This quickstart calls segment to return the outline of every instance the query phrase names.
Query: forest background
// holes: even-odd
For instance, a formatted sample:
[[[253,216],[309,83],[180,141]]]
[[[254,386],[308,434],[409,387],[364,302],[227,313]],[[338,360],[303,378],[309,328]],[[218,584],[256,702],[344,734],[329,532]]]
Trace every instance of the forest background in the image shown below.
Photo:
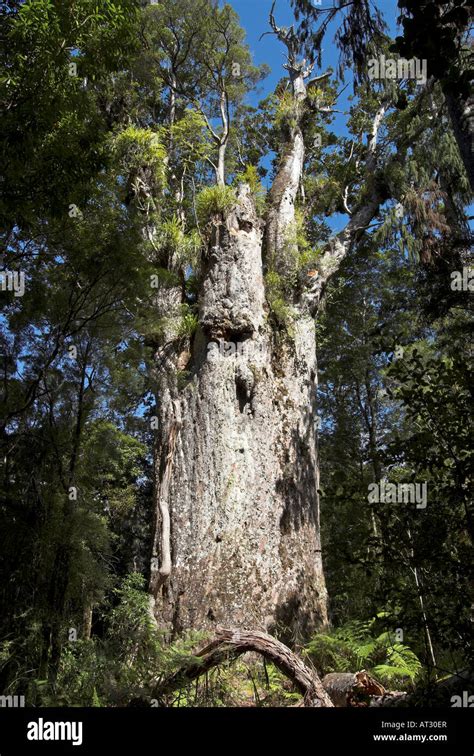
[[[128,0],[13,0],[1,3],[5,29],[2,47],[2,227],[3,231],[1,340],[0,693],[23,696],[33,705],[125,705],[137,699],[156,702],[157,682],[195,660],[194,651],[208,636],[207,626],[176,632],[158,628],[150,613],[149,590],[156,509],[156,349],[170,325],[157,292],[178,287],[184,296],[172,324],[178,356],[188,354],[200,325],[198,305],[213,217],[230,214],[242,184],[249,186],[260,217],[269,212],[273,184],[296,115],[283,65],[287,51],[269,25],[270,1],[134,3]],[[315,54],[314,76],[331,72],[311,89],[316,105],[301,120],[306,152],[289,258],[266,267],[265,282],[267,317],[282,344],[293,340],[295,296],[320,269],[327,246],[371,195],[375,175],[384,192],[378,208],[319,291],[316,328],[319,383],[313,412],[318,434],[322,551],[330,624],[309,634],[281,626],[274,632],[324,674],[366,669],[388,687],[417,691],[420,702],[436,703],[439,681],[472,668],[472,592],[473,538],[471,413],[472,397],[471,290],[472,162],[466,161],[449,98],[468,99],[472,64],[467,2],[427,3],[442,11],[422,17],[432,51],[396,19],[419,13],[409,0],[354,1],[330,18],[317,3],[279,0],[274,13],[280,28],[294,24],[301,55]],[[160,697],[162,705],[285,705],[299,696],[277,668],[250,656],[216,670],[201,681]],[[368,80],[367,60],[375,56],[417,55],[428,58],[428,83]],[[369,499],[370,485],[388,478],[397,485],[427,483],[427,506]],[[229,99],[230,129],[223,148],[218,86],[209,74],[209,62],[222,71]],[[180,29],[189,48],[177,81],[171,82],[172,25]],[[177,390],[184,392],[192,379],[186,362],[174,365]],[[385,106],[371,174],[371,135],[381,101]],[[232,42],[218,31],[225,21]]]

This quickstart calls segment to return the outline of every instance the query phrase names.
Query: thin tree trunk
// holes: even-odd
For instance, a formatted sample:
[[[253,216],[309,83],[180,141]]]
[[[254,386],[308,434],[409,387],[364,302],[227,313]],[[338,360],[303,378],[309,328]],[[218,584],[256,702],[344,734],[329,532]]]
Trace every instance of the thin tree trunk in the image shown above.
[[[92,628],[93,606],[89,604],[84,607],[83,614],[83,619],[82,636],[84,640],[88,640],[91,638]]]
[[[62,513],[63,532],[56,553],[49,588],[48,603],[52,616],[46,619],[43,637],[47,642],[47,647],[43,649],[43,668],[47,663],[48,671],[48,679],[54,684],[59,668],[62,647],[61,632],[70,574],[71,551],[71,539],[74,528],[74,510],[75,504],[69,498],[68,493],[74,483],[83,427],[85,388],[87,373],[87,366],[91,343],[87,342],[83,358],[78,394],[76,420],[74,429],[68,475],[67,488]]]
[[[414,575],[417,593],[420,604],[427,649],[430,660],[434,668],[437,666],[435,654],[428,622],[427,614],[426,613],[422,588],[418,573],[418,569],[414,563],[411,569]],[[410,530],[408,527],[407,532],[410,543],[412,544],[412,535]],[[413,545],[411,547],[411,558],[414,562],[414,550]]]
[[[216,181],[219,186],[225,186],[225,164],[226,146],[226,142],[219,144],[218,153],[218,160],[216,174]]]
[[[226,91],[224,89],[221,91],[220,102],[220,110],[222,126],[222,133],[219,140],[218,151],[218,159],[216,175],[217,183],[220,187],[225,185],[225,161],[230,125],[229,121],[228,102]]]

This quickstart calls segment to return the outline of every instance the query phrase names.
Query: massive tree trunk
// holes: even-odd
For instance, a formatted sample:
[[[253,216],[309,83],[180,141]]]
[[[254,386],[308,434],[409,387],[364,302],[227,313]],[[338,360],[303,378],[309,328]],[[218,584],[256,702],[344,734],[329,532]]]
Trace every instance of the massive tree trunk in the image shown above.
[[[307,317],[296,323],[293,342],[277,340],[267,318],[262,268],[262,223],[257,217],[249,188],[242,186],[236,208],[225,218],[214,218],[201,291],[199,325],[188,366],[189,380],[185,387],[172,386],[169,369],[158,369],[158,402],[160,409],[157,524],[151,582],[157,621],[177,631],[187,628],[212,628],[215,623],[279,631],[284,636],[304,636],[326,621],[326,597],[320,548],[315,429],[313,419],[314,387],[316,368],[313,319]],[[170,515],[169,553],[167,543],[167,511]]]
[[[304,639],[327,622],[326,593],[321,554],[318,493],[319,481],[315,411],[317,376],[314,319],[325,283],[339,267],[354,240],[374,217],[383,198],[374,179],[372,191],[353,212],[345,229],[334,238],[319,262],[319,276],[311,290],[294,291],[292,306],[295,314],[291,337],[284,338],[273,325],[265,298],[263,269],[274,271],[284,281],[296,257],[295,205],[304,166],[305,150],[302,125],[307,95],[305,81],[313,68],[297,60],[297,42],[292,30],[278,29],[271,13],[272,32],[287,46],[289,75],[293,93],[294,115],[270,193],[265,232],[248,186],[241,186],[235,208],[226,217],[217,214],[210,223],[210,239],[199,296],[199,326],[191,345],[182,347],[170,334],[157,352],[156,388],[159,422],[156,451],[156,522],[150,586],[157,622],[176,633],[188,628],[211,629],[217,624],[268,631],[288,640]],[[378,129],[386,109],[383,105],[377,114],[368,151],[368,169],[375,173]],[[166,291],[161,301],[162,312],[174,312],[175,305],[170,306]],[[186,371],[186,385],[177,379],[177,371]]]

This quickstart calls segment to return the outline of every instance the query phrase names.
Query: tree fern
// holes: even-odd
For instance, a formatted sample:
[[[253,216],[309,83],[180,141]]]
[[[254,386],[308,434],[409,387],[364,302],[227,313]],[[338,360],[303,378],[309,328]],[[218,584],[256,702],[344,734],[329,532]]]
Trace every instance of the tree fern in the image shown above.
[[[306,647],[305,652],[311,659],[322,676],[331,672],[354,672],[365,669],[381,682],[391,688],[395,685],[404,686],[412,684],[421,670],[421,663],[412,650],[407,646],[399,642],[395,642],[392,634],[389,630],[375,636],[374,625],[380,617],[367,621],[354,621],[338,628],[329,633],[315,636]]]

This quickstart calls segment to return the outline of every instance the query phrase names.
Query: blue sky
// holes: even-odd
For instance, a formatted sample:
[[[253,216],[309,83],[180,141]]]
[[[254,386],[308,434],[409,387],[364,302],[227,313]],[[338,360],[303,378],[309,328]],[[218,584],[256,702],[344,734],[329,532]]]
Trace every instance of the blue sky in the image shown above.
[[[287,74],[283,66],[286,49],[273,35],[267,35],[260,39],[262,34],[270,30],[269,15],[273,0],[227,0],[238,14],[242,27],[246,30],[248,44],[255,64],[267,63],[272,71],[261,84],[258,92],[251,94],[249,99],[252,105],[257,105],[259,101],[272,92],[280,79]],[[322,72],[330,67],[337,71],[339,52],[333,40],[338,24],[334,22],[329,27],[323,47],[322,64]],[[376,5],[383,12],[390,34],[395,37],[397,33],[396,19],[398,14],[397,0],[377,0]],[[276,24],[280,26],[288,26],[296,22],[289,0],[277,0],[275,11]],[[350,104],[347,98],[352,94],[352,73],[348,71],[345,80],[347,87],[338,99],[337,110],[348,111]],[[336,115],[331,127],[338,136],[347,135],[346,124],[347,116],[342,113]],[[326,220],[333,231],[338,231],[346,221],[345,216],[335,215]],[[271,155],[262,162],[266,168],[270,167]],[[330,7],[332,0],[323,0],[322,7]],[[315,68],[315,75],[319,72]]]
[[[247,40],[256,64],[267,63],[271,69],[271,73],[263,84],[263,96],[273,91],[278,81],[286,73],[282,66],[285,60],[284,48],[273,35],[268,35],[259,40],[262,33],[270,30],[268,19],[273,0],[227,0],[238,14],[242,25],[247,34]],[[396,19],[398,14],[397,0],[376,0],[373,4],[382,11],[389,29],[389,33],[394,37],[397,33]],[[323,70],[331,66],[335,71],[338,60],[338,51],[333,41],[336,26],[334,23],[329,29],[323,48]],[[289,0],[277,0],[275,11],[275,17],[278,25],[287,26],[294,22],[294,17]],[[332,0],[323,0],[322,7],[328,7],[332,4]],[[350,81],[350,73],[346,79]]]
[[[273,0],[227,0],[238,14],[242,26],[246,31],[247,39],[255,64],[267,63],[271,67],[271,72],[261,85],[259,92],[251,95],[250,102],[255,105],[274,90],[277,83],[286,73],[282,66],[285,61],[284,48],[273,35],[267,35],[260,40],[261,35],[270,29],[268,21]],[[388,28],[388,34],[394,37],[402,32],[397,25],[398,9],[397,0],[373,0],[373,6],[381,10]],[[337,70],[339,52],[334,42],[334,34],[337,29],[337,21],[329,27],[323,46],[322,71],[330,67]],[[277,0],[275,11],[276,23],[281,26],[287,26],[295,22],[294,16],[289,0]],[[349,106],[348,96],[352,94],[352,80],[351,73],[347,71],[345,83],[350,83],[339,99],[337,108],[343,111],[348,110]],[[336,116],[331,128],[338,136],[346,134],[345,124],[346,116],[342,114]],[[328,221],[333,230],[337,230],[343,219],[335,217]],[[330,7],[333,0],[322,0],[322,7]],[[470,215],[474,212],[472,204],[469,208]]]

